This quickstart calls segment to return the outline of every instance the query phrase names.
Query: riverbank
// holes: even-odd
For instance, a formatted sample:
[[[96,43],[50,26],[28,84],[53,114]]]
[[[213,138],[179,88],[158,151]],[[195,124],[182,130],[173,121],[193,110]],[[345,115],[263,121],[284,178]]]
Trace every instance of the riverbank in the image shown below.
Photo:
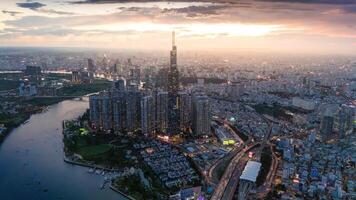
[[[105,178],[115,175],[117,172],[107,172],[103,175],[95,173],[90,173],[88,168],[80,167],[76,167],[63,161],[63,141],[61,121],[74,119],[82,115],[88,108],[88,102],[77,100],[67,100],[51,106],[44,112],[32,115],[28,121],[16,128],[9,134],[1,145],[0,150],[0,178],[1,176],[0,187],[1,199],[89,199],[122,200],[126,200],[127,198],[109,188],[110,182],[106,182],[106,187],[102,189],[102,184]]]
[[[40,113],[47,109],[49,105],[50,106],[56,104],[65,100],[73,99],[79,96],[86,96],[86,95],[102,91],[110,87],[112,82],[104,79],[96,79],[93,83],[87,84],[75,84],[67,85],[60,89],[59,93],[57,94],[61,96],[45,97],[38,97],[34,96],[27,99],[26,98],[10,95],[0,97],[0,128],[2,124],[6,130],[2,133],[0,133],[0,144],[4,141],[6,137],[10,134],[13,129],[18,127],[25,122],[34,114]],[[3,81],[5,80],[0,80],[0,82]]]
[[[114,172],[118,172],[121,170],[117,169],[111,169],[100,166],[93,164],[89,164],[76,161],[74,161],[66,157],[64,157],[64,162],[68,163],[69,164],[75,165],[92,169],[94,169],[94,171],[98,170]],[[116,188],[113,184],[113,179],[112,181],[111,179],[109,188],[114,191],[120,194],[129,200],[136,200],[136,199],[120,190],[121,189]]]
[[[130,200],[137,200],[135,198],[131,197],[131,196],[126,194],[120,190],[116,188],[112,185],[112,182],[110,185],[110,189],[111,189],[116,192],[122,195]]]
[[[22,124],[26,123],[30,118],[33,114],[37,114],[46,111],[49,106],[56,104],[65,100],[72,99],[68,97],[60,97],[48,99],[34,97],[34,98],[26,100],[22,100],[16,99],[12,101],[17,103],[16,104],[21,106],[21,109],[17,114],[3,113],[0,116],[0,124],[3,124],[6,129],[1,135],[0,133],[0,144],[4,141],[6,137],[10,134],[12,130],[18,127]]]
[[[103,170],[105,171],[118,172],[121,170],[119,169],[112,169],[108,168],[98,165],[86,163],[81,162],[72,160],[70,158],[64,157],[65,158],[63,160],[67,163],[80,166],[85,167],[97,169]]]
[[[0,135],[0,145],[11,132],[14,128],[16,128],[27,121],[30,117],[32,115],[26,115],[26,116],[21,118],[19,122],[12,126],[6,126],[6,130],[2,133]]]

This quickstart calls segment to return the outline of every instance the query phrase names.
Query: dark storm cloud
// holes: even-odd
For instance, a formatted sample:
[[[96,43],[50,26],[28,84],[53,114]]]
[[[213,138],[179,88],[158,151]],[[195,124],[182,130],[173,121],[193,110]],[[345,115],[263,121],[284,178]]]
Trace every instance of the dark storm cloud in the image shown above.
[[[47,5],[39,2],[26,2],[24,3],[17,3],[17,6],[23,8],[27,8],[32,10],[36,10],[42,7],[46,6]]]
[[[41,7],[44,7],[48,5],[38,2],[33,2],[28,0],[27,2],[23,3],[17,3],[17,6],[23,8],[31,9],[31,10],[43,13],[51,14],[62,15],[72,15],[75,13],[70,12],[60,11],[52,9],[46,9]]]
[[[3,10],[2,11],[3,14],[8,14],[12,16],[16,16],[17,14],[21,14],[22,12],[13,11]]]

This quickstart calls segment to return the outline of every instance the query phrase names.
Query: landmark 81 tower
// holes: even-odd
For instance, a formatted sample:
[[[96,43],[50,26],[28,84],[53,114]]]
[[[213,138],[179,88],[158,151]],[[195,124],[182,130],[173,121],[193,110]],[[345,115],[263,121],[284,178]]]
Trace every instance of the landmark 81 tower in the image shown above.
[[[170,65],[168,77],[168,98],[169,103],[168,108],[168,134],[170,135],[174,135],[179,133],[180,131],[180,126],[179,117],[180,117],[179,110],[178,101],[179,79],[179,74],[177,66],[177,48],[175,44],[175,33],[173,30],[172,35],[172,49],[170,52]]]

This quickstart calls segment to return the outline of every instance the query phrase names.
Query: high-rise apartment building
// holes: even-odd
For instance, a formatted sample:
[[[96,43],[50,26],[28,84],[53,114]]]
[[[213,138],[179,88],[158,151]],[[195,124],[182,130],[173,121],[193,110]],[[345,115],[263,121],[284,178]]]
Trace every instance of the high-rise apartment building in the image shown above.
[[[193,135],[199,136],[203,135],[207,135],[210,134],[210,118],[209,113],[210,107],[208,98],[205,96],[195,96],[193,99],[193,106],[192,121],[192,125]]]
[[[134,68],[130,69],[130,84],[140,85],[141,75],[141,71],[139,67],[135,66]]]
[[[102,105],[101,103],[102,111],[102,128],[105,130],[109,130],[113,128],[112,111],[112,104],[110,96],[106,95],[105,94],[102,98]]]
[[[112,99],[113,117],[113,128],[115,132],[122,132],[126,131],[126,104],[125,93],[121,91],[118,91]]]
[[[88,59],[87,72],[88,70],[89,78],[90,82],[92,82],[94,78],[95,68],[95,67],[94,63],[92,59]]]
[[[138,91],[127,91],[125,94],[126,114],[126,125],[127,131],[132,132],[137,130],[140,126],[140,119],[141,111],[140,113],[141,99],[141,93]]]
[[[332,113],[331,114],[331,109],[328,109],[323,113],[320,126],[320,132],[323,139],[324,140],[325,140],[333,133],[334,121],[334,117]]]
[[[179,92],[179,100],[180,118],[180,129],[183,131],[187,131],[191,126],[191,122],[192,104],[191,97],[188,93],[184,92]]]
[[[125,89],[125,83],[124,79],[119,79],[115,81],[114,84],[114,89],[118,91],[124,91]]]
[[[152,96],[146,96],[141,99],[141,129],[142,133],[146,136],[150,135],[154,130],[155,120],[154,122],[155,117],[154,116],[155,114],[154,101]]]
[[[336,120],[337,131],[339,132],[340,137],[342,137],[346,135],[346,133],[351,132],[349,131],[353,130],[353,126],[355,113],[355,107],[346,105],[342,105],[339,110],[338,113]]]
[[[156,101],[155,99],[156,107],[156,130],[163,133],[166,133],[168,124],[168,92],[158,92],[156,95]]]

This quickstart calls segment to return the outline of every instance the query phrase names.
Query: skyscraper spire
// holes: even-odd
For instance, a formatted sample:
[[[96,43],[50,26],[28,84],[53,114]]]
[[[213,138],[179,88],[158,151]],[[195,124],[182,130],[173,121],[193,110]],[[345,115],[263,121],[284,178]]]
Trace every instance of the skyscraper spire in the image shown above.
[[[172,31],[172,48],[174,48],[175,44],[175,31]]]
[[[180,131],[180,125],[179,118],[180,117],[179,110],[178,101],[179,79],[179,72],[177,66],[177,48],[175,42],[175,33],[173,30],[172,35],[172,49],[170,52],[170,66],[168,76],[168,134],[173,135],[178,134]]]

